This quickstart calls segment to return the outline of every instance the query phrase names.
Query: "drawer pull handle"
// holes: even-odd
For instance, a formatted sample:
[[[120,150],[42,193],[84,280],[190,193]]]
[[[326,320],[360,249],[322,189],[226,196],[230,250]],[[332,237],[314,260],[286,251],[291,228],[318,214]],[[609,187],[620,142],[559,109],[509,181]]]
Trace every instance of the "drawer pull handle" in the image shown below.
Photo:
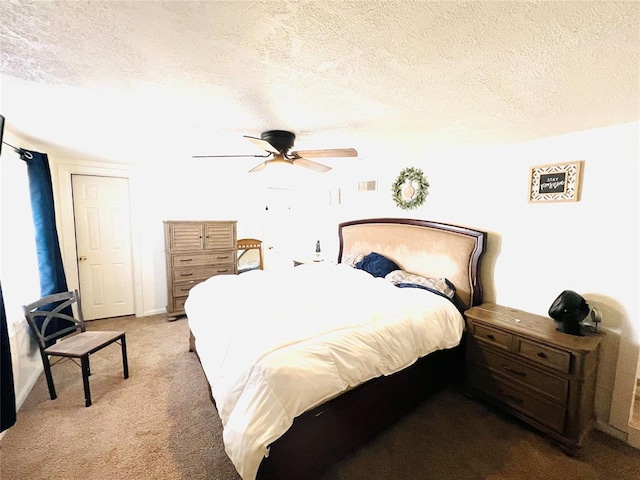
[[[187,259],[181,259],[178,261],[183,262],[190,262],[194,260],[191,258]]]
[[[537,356],[541,358],[547,358],[547,355],[543,352],[537,352]]]
[[[179,275],[182,277],[186,277],[191,276],[194,274],[192,273],[184,273]]]
[[[218,256],[217,259],[219,260],[223,260],[228,258],[228,256]]]
[[[489,334],[488,333],[487,338],[491,340],[495,340],[495,336],[493,334]]]
[[[218,273],[225,273],[229,271],[228,269],[223,269],[225,270],[218,270]]]
[[[525,377],[526,377],[527,374],[524,372],[516,370],[512,368],[507,365],[503,364],[502,367],[507,371],[518,376]]]
[[[520,404],[524,403],[524,400],[522,399],[509,394],[501,390],[499,390],[500,395],[507,399],[508,400],[512,401],[518,404]]]

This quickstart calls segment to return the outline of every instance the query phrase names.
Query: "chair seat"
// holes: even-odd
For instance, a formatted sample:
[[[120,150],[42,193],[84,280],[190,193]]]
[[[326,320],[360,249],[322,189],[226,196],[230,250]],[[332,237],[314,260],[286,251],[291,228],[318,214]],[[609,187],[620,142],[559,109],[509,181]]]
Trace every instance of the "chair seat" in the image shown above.
[[[105,346],[118,340],[124,336],[126,332],[120,331],[86,331],[65,338],[65,339],[45,349],[45,353],[52,355],[56,355],[70,357],[75,357],[79,358],[85,355],[93,353]]]

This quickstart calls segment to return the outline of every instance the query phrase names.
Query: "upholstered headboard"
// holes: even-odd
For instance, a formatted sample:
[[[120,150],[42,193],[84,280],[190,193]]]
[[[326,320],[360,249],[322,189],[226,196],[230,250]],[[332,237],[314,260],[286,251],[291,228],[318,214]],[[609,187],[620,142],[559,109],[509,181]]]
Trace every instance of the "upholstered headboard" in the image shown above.
[[[339,235],[340,247],[338,257],[338,262],[352,254],[367,254],[375,251],[391,259],[405,270],[422,276],[434,278],[445,277],[455,285],[458,294],[467,307],[482,303],[482,287],[480,281],[480,261],[486,247],[486,233],[465,227],[416,219],[381,218],[350,221],[339,224]]]

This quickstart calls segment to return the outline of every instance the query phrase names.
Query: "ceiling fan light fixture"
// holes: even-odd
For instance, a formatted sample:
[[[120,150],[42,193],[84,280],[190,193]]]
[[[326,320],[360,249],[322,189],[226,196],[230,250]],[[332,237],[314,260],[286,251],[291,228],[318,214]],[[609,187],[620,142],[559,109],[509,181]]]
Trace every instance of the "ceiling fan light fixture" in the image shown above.
[[[280,154],[275,154],[273,158],[266,160],[250,170],[249,169],[249,173],[254,173],[262,171],[266,169],[271,170],[288,170],[293,164],[292,160],[285,158],[284,155],[279,153]]]
[[[280,164],[293,165],[292,161],[284,157],[284,155],[280,153],[281,154],[275,154],[273,159],[267,160],[266,164]]]

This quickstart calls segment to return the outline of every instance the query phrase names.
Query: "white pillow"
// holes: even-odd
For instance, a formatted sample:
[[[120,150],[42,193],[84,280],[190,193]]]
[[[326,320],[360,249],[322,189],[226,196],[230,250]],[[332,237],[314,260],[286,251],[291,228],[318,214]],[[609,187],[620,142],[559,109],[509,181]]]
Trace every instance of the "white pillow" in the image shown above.
[[[342,263],[351,267],[355,268],[355,265],[363,259],[365,255],[363,254],[352,254],[348,255],[342,259]]]
[[[415,284],[433,289],[439,291],[452,300],[456,292],[454,286],[444,278],[429,278],[421,276],[402,270],[395,270],[386,275],[385,279],[395,284],[407,283],[411,284]]]

